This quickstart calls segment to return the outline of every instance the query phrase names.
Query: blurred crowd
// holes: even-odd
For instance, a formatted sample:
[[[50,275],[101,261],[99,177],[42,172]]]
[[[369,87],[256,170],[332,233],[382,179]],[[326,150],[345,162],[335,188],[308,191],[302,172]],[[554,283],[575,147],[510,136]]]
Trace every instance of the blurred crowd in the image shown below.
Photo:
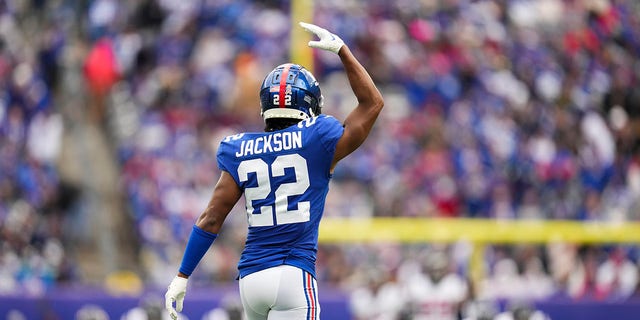
[[[640,206],[640,4],[632,0],[501,0],[381,1],[316,1],[313,22],[340,35],[369,71],[385,96],[386,107],[367,142],[336,168],[326,206],[325,216],[367,217],[390,216],[606,221],[636,221]],[[0,98],[0,200],[2,267],[0,277],[23,281],[25,272],[44,277],[43,264],[55,270],[53,279],[67,275],[59,223],[68,208],[66,187],[57,177],[56,167],[63,128],[54,100],[70,10],[82,10],[81,37],[88,50],[83,69],[93,116],[111,136],[121,169],[121,188],[140,237],[140,257],[147,283],[163,287],[174,273],[191,226],[206,204],[219,174],[214,155],[219,141],[225,136],[244,131],[261,131],[258,90],[264,74],[288,59],[290,44],[289,1],[92,0],[83,8],[61,1],[34,1],[25,12],[7,2],[0,6],[0,81],[3,89]],[[484,256],[487,277],[480,287],[470,287],[469,257],[453,247],[439,251],[439,265],[456,277],[451,294],[460,310],[474,309],[469,299],[540,299],[562,292],[573,297],[626,297],[636,292],[638,265],[636,247],[553,244],[540,247],[491,247]],[[368,290],[363,299],[386,299],[384,295],[398,296],[393,290],[408,292],[402,303],[420,304],[409,297],[424,295],[405,285],[426,280],[409,280],[406,269],[421,275],[429,254],[408,254],[417,248],[390,244],[386,246],[321,246],[319,254],[319,280],[354,290]],[[232,281],[245,232],[243,205],[239,204],[227,220],[223,233],[194,275],[195,281]],[[338,58],[326,52],[315,52],[315,71],[325,98],[324,112],[343,120],[355,103]],[[27,42],[16,25],[29,12],[46,17],[47,30],[38,42]],[[354,309],[371,304],[355,299]],[[533,282],[537,290],[524,290]],[[362,319],[376,318],[363,313]]]
[[[473,253],[470,244],[461,242],[449,246],[437,245],[410,245],[384,244],[372,246],[345,246],[341,250],[347,253],[335,256],[328,253],[338,248],[322,248],[321,260],[332,259],[320,271],[321,276],[330,281],[338,281],[338,285],[351,293],[350,305],[355,319],[530,319],[549,319],[535,304],[541,301],[610,301],[621,302],[640,293],[638,277],[637,249],[617,246],[580,246],[557,243],[541,246],[537,245],[487,246],[480,262],[471,262]],[[348,265],[356,265],[354,272],[345,271],[343,276],[335,274],[335,270],[351,270]],[[478,279],[473,279],[478,270],[483,275]]]
[[[40,26],[53,26],[37,36],[32,36],[38,32],[33,22],[39,16],[28,14],[11,5],[11,1],[1,1],[0,6],[0,295],[11,293],[41,294],[57,283],[75,279],[74,261],[67,251],[72,247],[63,235],[66,229],[66,218],[71,210],[76,192],[73,187],[60,180],[57,164],[61,150],[63,130],[63,122],[54,102],[54,97],[60,78],[61,50],[66,40],[65,33],[54,27],[57,12],[52,12]],[[39,7],[33,7],[33,13],[42,13]]]

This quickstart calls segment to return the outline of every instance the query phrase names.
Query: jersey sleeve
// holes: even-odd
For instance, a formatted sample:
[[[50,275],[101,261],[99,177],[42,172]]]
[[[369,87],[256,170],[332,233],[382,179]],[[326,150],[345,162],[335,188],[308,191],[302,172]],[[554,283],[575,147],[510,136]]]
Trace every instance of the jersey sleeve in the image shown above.
[[[331,116],[324,115],[319,117],[317,121],[319,125],[317,127],[318,135],[322,144],[326,150],[330,154],[334,154],[338,140],[342,137],[344,130],[343,125],[335,118]]]
[[[221,171],[225,171],[231,175],[238,185],[240,185],[238,176],[237,171],[234,166],[235,166],[233,157],[232,157],[230,151],[231,147],[229,142],[222,141],[219,146],[216,155],[217,166]]]
[[[224,142],[220,142],[216,155],[217,165],[220,170],[229,172],[228,165],[227,166],[226,156],[224,150],[225,149]]]

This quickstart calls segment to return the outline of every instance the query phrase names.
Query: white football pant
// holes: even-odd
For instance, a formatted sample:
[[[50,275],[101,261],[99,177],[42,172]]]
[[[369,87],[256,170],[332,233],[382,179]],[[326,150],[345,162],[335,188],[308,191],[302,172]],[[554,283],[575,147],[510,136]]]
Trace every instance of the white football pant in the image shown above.
[[[296,267],[287,265],[282,265],[247,275],[239,281],[240,295],[247,320],[319,320],[320,308],[318,301],[317,283],[311,274]]]

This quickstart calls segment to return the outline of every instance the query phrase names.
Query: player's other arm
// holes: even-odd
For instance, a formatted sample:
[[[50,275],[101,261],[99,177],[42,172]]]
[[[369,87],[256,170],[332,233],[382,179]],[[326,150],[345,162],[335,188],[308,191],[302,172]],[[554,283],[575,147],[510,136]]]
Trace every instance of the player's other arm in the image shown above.
[[[231,175],[227,171],[222,171],[221,175],[215,187],[207,206],[195,222],[194,230],[197,232],[196,228],[202,231],[204,235],[217,235],[220,230],[225,219],[241,196],[242,192]],[[181,270],[178,274],[179,277],[187,278],[191,274],[186,274]],[[190,250],[188,243],[186,251]],[[185,251],[185,258],[189,255]]]
[[[215,187],[211,198],[206,208],[199,217],[196,222],[196,226],[207,232],[214,233],[218,233],[224,221],[229,213],[242,195],[242,191],[229,172],[223,171]]]
[[[321,39],[318,41],[310,41],[308,46],[334,52],[338,54],[344,67],[351,87],[357,99],[358,104],[354,110],[349,114],[344,122],[344,132],[337,144],[331,168],[333,169],[337,162],[345,157],[358,148],[364,141],[368,135],[384,104],[383,98],[366,70],[355,57],[350,50],[338,36],[322,28],[315,25],[301,22],[300,24],[304,29],[317,35]]]
[[[196,222],[192,229],[178,274],[171,282],[165,294],[165,307],[169,313],[171,318],[176,320],[178,316],[178,312],[182,311],[184,298],[186,293],[188,278],[216,238],[219,231],[224,221],[231,210],[240,197],[242,192],[231,175],[227,171],[223,171],[215,187],[211,198],[207,206]],[[175,309],[173,305],[175,302]]]

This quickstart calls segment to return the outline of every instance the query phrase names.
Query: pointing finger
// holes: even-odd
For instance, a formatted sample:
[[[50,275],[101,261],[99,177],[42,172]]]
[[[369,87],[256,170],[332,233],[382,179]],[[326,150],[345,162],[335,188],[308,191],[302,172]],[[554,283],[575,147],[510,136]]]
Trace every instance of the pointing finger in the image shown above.
[[[299,25],[306,30],[313,33],[317,35],[319,35],[325,30],[315,25],[303,22],[299,22]]]

